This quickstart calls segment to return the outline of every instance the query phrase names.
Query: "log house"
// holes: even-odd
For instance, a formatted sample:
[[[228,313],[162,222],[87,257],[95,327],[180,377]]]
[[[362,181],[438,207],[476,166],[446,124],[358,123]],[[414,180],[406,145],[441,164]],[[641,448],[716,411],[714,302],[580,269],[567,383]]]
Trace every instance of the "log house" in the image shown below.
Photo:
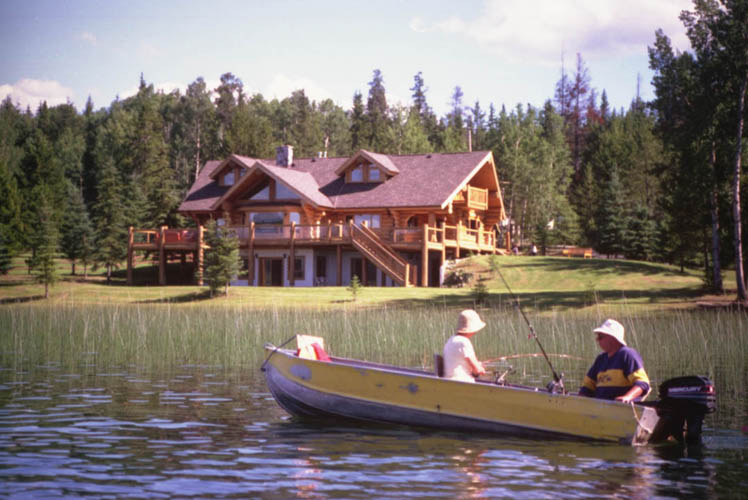
[[[200,273],[204,248],[202,228],[211,218],[235,230],[239,238],[242,272],[232,284],[256,286],[302,286],[347,285],[355,274],[365,286],[440,286],[446,260],[463,257],[467,254],[502,253],[510,249],[510,240],[500,241],[499,228],[506,217],[493,156],[490,151],[445,154],[387,155],[361,150],[349,157],[294,158],[292,146],[280,146],[275,161],[232,155],[221,161],[208,161],[179,208],[179,213],[193,219],[199,229],[130,230],[128,250],[128,282],[132,282],[132,269],[135,251],[155,252],[159,257],[159,282],[166,285],[165,266],[169,257],[190,255]]]

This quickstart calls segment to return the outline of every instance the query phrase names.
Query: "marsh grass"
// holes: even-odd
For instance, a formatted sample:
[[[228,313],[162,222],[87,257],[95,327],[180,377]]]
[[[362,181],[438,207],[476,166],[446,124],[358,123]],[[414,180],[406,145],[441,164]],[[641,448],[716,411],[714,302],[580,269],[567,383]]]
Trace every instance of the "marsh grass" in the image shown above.
[[[434,353],[440,353],[445,340],[452,334],[459,309],[439,304],[418,308],[390,307],[343,307],[333,312],[326,309],[268,307],[264,308],[154,305],[147,304],[86,306],[53,304],[46,306],[0,308],[0,358],[5,371],[20,372],[51,364],[71,373],[115,371],[124,367],[143,373],[162,374],[184,365],[199,365],[257,373],[264,356],[263,345],[268,342],[278,345],[296,333],[322,335],[331,354],[399,365],[432,368]],[[745,408],[748,317],[747,313],[684,311],[634,314],[622,307],[615,316],[626,326],[627,342],[641,353],[656,394],[658,384],[670,377],[687,374],[707,374],[717,385],[721,400],[734,402],[726,416],[740,421]],[[575,390],[598,351],[591,330],[606,317],[607,310],[597,314],[560,312],[528,315],[547,353],[572,355],[583,359],[550,357],[556,371],[565,374],[567,388]],[[504,355],[541,352],[516,308],[492,307],[478,310],[488,326],[472,339],[481,360]],[[515,371],[510,380],[523,383],[543,384],[550,380],[550,370],[542,357],[507,360],[496,369],[512,366]]]

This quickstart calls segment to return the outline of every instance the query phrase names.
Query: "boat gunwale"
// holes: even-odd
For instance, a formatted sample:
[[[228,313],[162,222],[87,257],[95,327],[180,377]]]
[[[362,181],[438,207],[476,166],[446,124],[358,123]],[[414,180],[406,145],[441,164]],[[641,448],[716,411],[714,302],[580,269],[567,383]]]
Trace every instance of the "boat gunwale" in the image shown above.
[[[266,346],[265,349],[272,351],[267,361],[276,353],[280,352],[290,358],[317,363],[366,368],[388,373],[433,378],[448,383],[471,383],[458,380],[454,380],[439,376],[432,372],[421,369],[410,368],[350,358],[329,355],[330,361],[304,358],[299,358],[293,350]],[[540,387],[509,383],[498,384],[489,380],[476,379],[474,384],[500,389],[511,389],[555,396],[591,399],[600,404],[622,405],[631,406],[628,404],[613,400],[591,398],[571,392],[562,393],[552,392]],[[644,402],[636,402],[635,406],[646,407],[652,406]]]

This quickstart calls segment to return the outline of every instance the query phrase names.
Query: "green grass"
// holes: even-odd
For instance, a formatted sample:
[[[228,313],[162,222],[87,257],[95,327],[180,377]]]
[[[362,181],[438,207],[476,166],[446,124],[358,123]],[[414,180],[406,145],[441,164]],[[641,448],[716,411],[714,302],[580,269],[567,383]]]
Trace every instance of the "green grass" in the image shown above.
[[[145,284],[155,282],[158,269],[145,263],[135,269],[136,286],[126,286],[124,268],[115,272],[112,284],[106,286],[101,269],[84,281],[81,275],[71,277],[68,263],[61,261],[59,267],[62,280],[51,289],[50,299],[43,300],[43,285],[35,284],[26,271],[21,258],[16,258],[10,275],[0,277],[0,304],[37,304],[43,301],[55,304],[178,304],[187,307],[198,305],[261,307],[274,306],[333,309],[379,307],[383,305],[417,307],[438,304],[457,307],[473,306],[475,293],[469,288],[393,288],[363,287],[354,303],[352,293],[344,287],[275,288],[263,287],[231,287],[229,297],[209,298],[205,288],[189,285],[154,286]],[[508,257],[498,257],[503,276],[520,299],[524,308],[545,311],[586,310],[596,313],[617,313],[622,309],[652,310],[695,307],[698,300],[718,300],[705,294],[699,273],[691,271],[683,273],[671,266],[631,261],[553,257]],[[487,289],[486,304],[495,307],[505,306],[514,301],[502,281],[490,271],[488,257],[475,257],[457,265],[483,279]],[[169,283],[175,282],[181,268],[180,264],[171,264],[169,268]],[[727,302],[731,297],[726,296],[718,299]],[[725,282],[731,284],[727,275]]]

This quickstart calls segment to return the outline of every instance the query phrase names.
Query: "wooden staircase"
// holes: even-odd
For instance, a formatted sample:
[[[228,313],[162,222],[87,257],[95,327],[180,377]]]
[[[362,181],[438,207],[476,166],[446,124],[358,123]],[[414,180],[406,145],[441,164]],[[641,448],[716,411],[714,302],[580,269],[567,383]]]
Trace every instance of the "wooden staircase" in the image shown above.
[[[410,265],[401,257],[372,230],[365,226],[351,225],[350,235],[353,246],[363,255],[377,266],[380,270],[386,274],[396,283],[402,286],[414,286],[415,279],[411,277],[411,272]]]

